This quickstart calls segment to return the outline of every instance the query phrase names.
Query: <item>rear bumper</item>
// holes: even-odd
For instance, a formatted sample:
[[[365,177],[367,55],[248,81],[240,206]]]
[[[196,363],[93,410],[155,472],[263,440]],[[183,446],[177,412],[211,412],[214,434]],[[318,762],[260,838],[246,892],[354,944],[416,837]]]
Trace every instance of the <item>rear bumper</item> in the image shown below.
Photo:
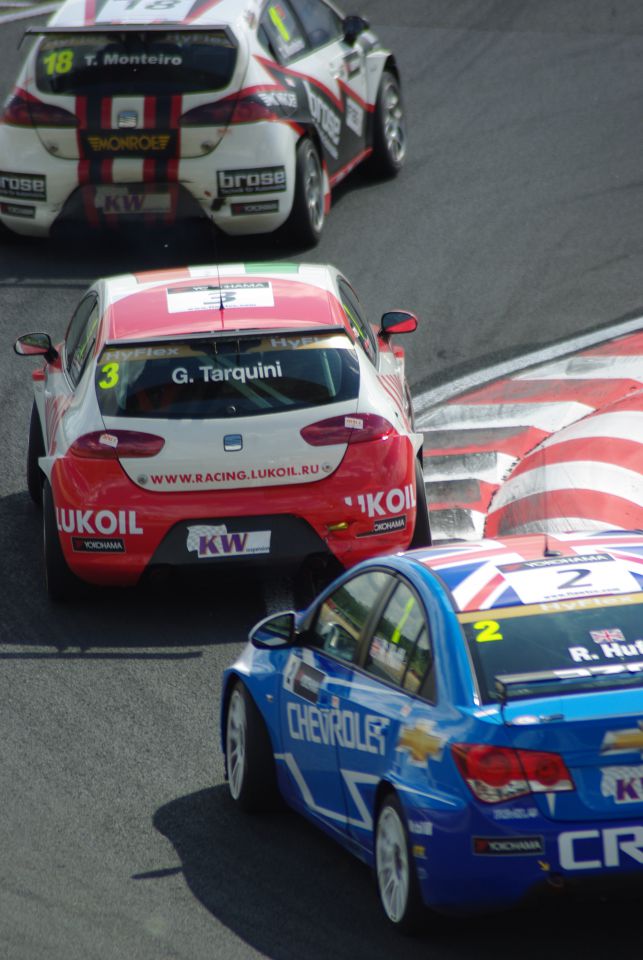
[[[48,237],[53,229],[68,223],[82,224],[94,229],[196,219],[208,220],[230,235],[270,232],[282,225],[290,214],[294,195],[296,131],[285,123],[259,122],[229,128],[217,148],[201,157],[170,160],[116,159],[110,157],[92,162],[58,157],[47,152],[33,129],[0,126],[0,170],[45,179],[44,195],[28,193],[0,196],[0,221],[15,233],[29,236]],[[284,172],[278,190],[271,190],[243,173],[276,169]]]
[[[204,566],[225,563],[293,563],[314,556],[333,558],[346,568],[368,557],[407,549],[414,531],[416,511],[414,453],[409,438],[399,437],[379,444],[369,457],[355,447],[349,449],[340,468],[331,477],[315,482],[236,490],[161,493],[132,484],[118,463],[62,457],[54,462],[51,480],[61,546],[70,569],[81,578],[97,584],[134,585],[151,566]]]
[[[643,827],[640,821],[552,822],[537,815],[532,803],[514,806],[507,811],[513,815],[523,811],[534,816],[513,820],[493,821],[491,812],[482,817],[463,805],[457,813],[429,811],[413,802],[407,815],[416,868],[424,901],[429,906],[442,912],[469,914],[507,908],[528,900],[559,894],[588,897],[606,895],[610,890],[643,891]]]

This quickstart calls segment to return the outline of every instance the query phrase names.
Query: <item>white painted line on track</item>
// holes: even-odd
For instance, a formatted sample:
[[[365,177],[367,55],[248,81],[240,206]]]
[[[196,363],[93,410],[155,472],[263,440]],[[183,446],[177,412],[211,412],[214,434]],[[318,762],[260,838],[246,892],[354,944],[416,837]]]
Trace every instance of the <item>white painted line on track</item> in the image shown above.
[[[607,328],[567,340],[556,344],[471,373],[427,391],[414,398],[414,407],[417,427],[421,429],[423,425],[423,418],[433,406],[451,399],[461,393],[481,386],[493,380],[512,375],[524,369],[550,360],[559,359],[563,356],[641,329],[643,325],[643,316]]]

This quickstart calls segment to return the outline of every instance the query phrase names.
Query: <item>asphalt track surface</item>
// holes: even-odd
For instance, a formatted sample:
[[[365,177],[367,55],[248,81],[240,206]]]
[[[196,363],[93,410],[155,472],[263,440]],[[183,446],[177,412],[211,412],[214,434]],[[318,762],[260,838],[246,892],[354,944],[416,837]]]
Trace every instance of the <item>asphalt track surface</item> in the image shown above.
[[[353,280],[373,318],[396,305],[418,311],[423,328],[407,341],[410,378],[417,393],[470,371],[643,311],[643,9],[637,0],[524,0],[364,0],[358,5],[399,56],[410,123],[409,162],[397,182],[374,184],[358,174],[338,194],[322,243],[311,252],[277,250],[271,241],[226,244],[216,252],[175,237],[149,236],[136,243],[68,246],[16,242],[0,246],[0,689],[0,954],[6,960],[200,960],[208,958],[295,960],[417,958],[567,957],[572,951],[597,960],[610,951],[631,951],[640,941],[639,905],[613,901],[591,906],[559,903],[493,918],[435,925],[418,941],[401,940],[385,927],[367,870],[294,814],[248,820],[227,799],[216,733],[221,670],[237,653],[252,622],[288,601],[288,582],[231,579],[183,584],[172,592],[95,592],[72,607],[52,608],[43,597],[39,516],[26,495],[24,466],[30,398],[30,362],[15,357],[10,346],[17,335],[42,328],[59,337],[82,290],[98,275],[172,264],[280,256],[336,262]],[[0,35],[0,97],[9,91],[20,57],[15,47],[24,25],[3,23]]]

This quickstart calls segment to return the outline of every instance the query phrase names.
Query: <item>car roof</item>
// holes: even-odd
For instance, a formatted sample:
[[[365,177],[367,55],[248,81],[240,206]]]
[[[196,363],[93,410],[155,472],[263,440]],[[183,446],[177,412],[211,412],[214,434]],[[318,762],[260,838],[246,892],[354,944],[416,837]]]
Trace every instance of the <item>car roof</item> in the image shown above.
[[[218,26],[251,23],[253,18],[258,18],[261,6],[261,0],[246,0],[242,5],[236,0],[179,0],[164,10],[160,4],[153,8],[153,21],[154,25],[166,23],[188,26]],[[128,5],[122,0],[66,0],[49,22],[49,26],[67,27],[132,24],[150,25],[152,21],[143,15],[144,5],[133,5],[128,10]]]
[[[613,530],[570,534],[554,534],[538,533],[475,541],[449,542],[421,551],[413,551],[409,556],[439,577],[449,589],[454,607],[459,612],[489,610],[500,607],[561,602],[561,609],[574,609],[574,601],[593,596],[636,593],[643,590],[643,532]]]
[[[347,328],[348,322],[336,292],[335,271],[330,265],[276,263],[211,265],[170,269],[111,277],[104,280],[104,317],[101,341],[114,342],[250,330],[294,330],[298,331]],[[220,309],[222,293],[224,306]]]

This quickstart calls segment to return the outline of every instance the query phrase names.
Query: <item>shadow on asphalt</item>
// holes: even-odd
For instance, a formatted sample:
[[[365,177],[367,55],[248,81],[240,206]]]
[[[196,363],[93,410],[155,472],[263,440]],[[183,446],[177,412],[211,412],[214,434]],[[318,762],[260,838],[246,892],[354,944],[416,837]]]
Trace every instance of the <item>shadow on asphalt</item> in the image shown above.
[[[200,647],[244,641],[251,626],[266,614],[266,579],[240,571],[230,572],[218,568],[179,574],[159,583],[126,589],[82,587],[78,599],[64,604],[52,604],[46,597],[42,553],[41,514],[25,492],[0,498],[0,660],[23,657],[72,656],[115,658],[184,658],[200,656]],[[280,578],[273,574],[273,590],[280,587]]]
[[[218,920],[255,949],[273,960],[343,960],[385,960],[402,955],[407,960],[494,959],[518,955],[523,960],[542,960],[543,955],[558,960],[572,956],[581,942],[584,960],[603,960],[610,951],[638,943],[640,900],[626,904],[619,899],[577,902],[557,897],[539,905],[477,918],[451,918],[428,915],[426,929],[419,938],[404,938],[389,928],[381,913],[370,870],[302,818],[290,812],[253,817],[242,814],[232,803],[225,785],[178,798],[160,808],[154,816],[154,827],[174,845],[187,886],[200,903]],[[154,880],[178,872],[178,867],[164,864],[157,870],[132,877],[138,881]]]

